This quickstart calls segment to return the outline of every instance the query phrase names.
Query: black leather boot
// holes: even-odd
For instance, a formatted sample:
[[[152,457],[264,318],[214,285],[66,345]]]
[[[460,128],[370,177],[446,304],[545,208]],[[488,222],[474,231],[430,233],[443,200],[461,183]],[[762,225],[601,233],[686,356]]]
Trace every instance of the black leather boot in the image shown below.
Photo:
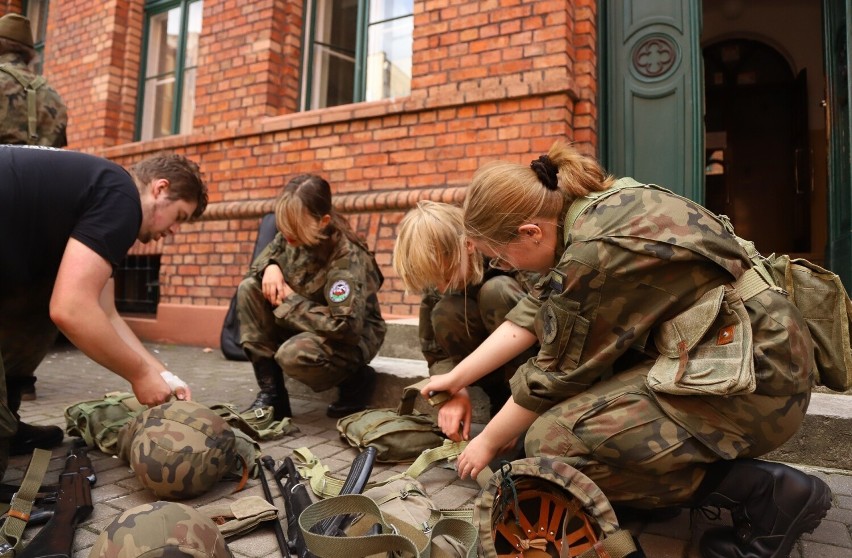
[[[266,359],[253,364],[255,376],[260,390],[254,402],[243,412],[252,411],[265,407],[273,407],[273,420],[280,420],[292,416],[288,393],[284,383],[283,373],[275,361],[271,359]]]
[[[338,399],[328,406],[326,414],[331,418],[340,418],[364,410],[369,403],[375,388],[377,374],[373,368],[368,365],[364,365],[338,385]]]
[[[703,558],[786,558],[799,536],[816,528],[831,506],[831,490],[822,480],[783,464],[748,459],[715,465],[728,470],[720,481],[698,505],[722,507],[731,511],[733,527],[709,529],[701,538],[700,550]]]
[[[40,426],[23,423],[19,420],[17,431],[9,441],[9,454],[13,456],[31,454],[34,449],[51,449],[61,444],[64,437],[62,428],[55,426]],[[19,419],[18,409],[19,410],[24,389],[28,385],[32,385],[35,380],[34,376],[25,378],[7,378],[7,399],[9,410]]]

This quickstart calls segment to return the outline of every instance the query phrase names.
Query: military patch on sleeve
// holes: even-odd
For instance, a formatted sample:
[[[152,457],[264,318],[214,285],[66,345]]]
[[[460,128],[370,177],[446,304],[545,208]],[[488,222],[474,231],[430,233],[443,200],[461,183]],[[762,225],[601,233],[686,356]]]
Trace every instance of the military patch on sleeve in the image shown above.
[[[347,281],[342,279],[334,282],[329,291],[328,297],[331,302],[339,304],[345,301],[349,296],[351,292],[351,287]]]
[[[544,309],[543,324],[542,323],[543,335],[542,344],[550,344],[555,341],[558,331],[558,323],[557,318],[553,309],[551,306],[547,305]]]

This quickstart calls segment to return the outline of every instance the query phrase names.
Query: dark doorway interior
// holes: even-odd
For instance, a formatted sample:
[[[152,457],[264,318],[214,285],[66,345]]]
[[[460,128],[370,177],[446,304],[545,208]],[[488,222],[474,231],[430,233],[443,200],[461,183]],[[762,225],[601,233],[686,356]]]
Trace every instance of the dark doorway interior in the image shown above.
[[[729,215],[739,236],[753,240],[761,253],[805,253],[811,251],[810,202],[812,189],[806,103],[806,75],[803,71],[796,77],[784,57],[768,45],[749,39],[729,39],[709,45],[704,49],[705,89],[706,205],[714,212]]]

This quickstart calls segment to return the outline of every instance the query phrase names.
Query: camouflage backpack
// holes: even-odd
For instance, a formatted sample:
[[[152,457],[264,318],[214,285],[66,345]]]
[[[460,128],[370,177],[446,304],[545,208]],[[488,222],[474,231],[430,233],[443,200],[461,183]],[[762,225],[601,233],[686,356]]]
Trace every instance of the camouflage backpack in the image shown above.
[[[225,542],[224,537],[211,518],[206,517],[191,507],[179,503],[159,501],[151,504],[144,504],[128,510],[121,514],[99,534],[89,554],[89,558],[164,558],[178,556],[198,558],[233,558]]]
[[[473,512],[473,522],[478,527],[480,545],[479,556],[491,558],[525,555],[528,551],[537,556],[565,556],[587,558],[602,556],[640,558],[645,556],[629,532],[620,528],[615,514],[607,498],[594,482],[568,464],[552,458],[536,457],[507,462],[487,480],[476,500]]]

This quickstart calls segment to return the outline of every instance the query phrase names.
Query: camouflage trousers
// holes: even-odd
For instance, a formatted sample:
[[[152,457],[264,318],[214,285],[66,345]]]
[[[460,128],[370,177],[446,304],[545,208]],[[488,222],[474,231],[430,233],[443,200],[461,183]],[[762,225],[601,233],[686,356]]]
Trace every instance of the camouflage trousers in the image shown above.
[[[525,446],[527,456],[547,456],[566,462],[582,472],[598,485],[610,501],[645,508],[688,504],[703,478],[707,466],[722,459],[723,452],[730,456],[731,450],[725,439],[731,429],[736,430],[737,440],[747,438],[751,442],[736,446],[734,457],[757,457],[781,445],[798,430],[807,408],[809,393],[787,396],[742,395],[729,397],[692,396],[671,396],[664,405],[644,384],[649,363],[642,363],[607,380],[597,383],[581,394],[559,404],[542,414],[527,432]],[[691,402],[698,399],[710,402],[727,421],[706,426],[715,430],[715,440],[686,430],[672,416],[672,409],[677,409],[675,413],[688,413]]]
[[[332,342],[323,336],[312,332],[297,331],[280,325],[273,314],[273,308],[263,295],[259,280],[252,278],[242,280],[238,292],[238,313],[240,321],[240,342],[250,361],[255,364],[263,360],[274,359],[287,376],[303,383],[316,392],[327,390],[336,386],[367,363],[372,357],[364,354],[359,346]]]
[[[480,345],[505,319],[506,315],[526,294],[519,283],[510,276],[498,276],[487,280],[480,287],[475,297],[461,293],[449,293],[442,296],[432,309],[430,317],[436,342],[447,358],[432,368],[434,373],[445,373],[457,365]],[[530,350],[474,383],[485,391],[491,402],[492,417],[510,397],[509,380],[521,364],[536,354],[537,350]]]

